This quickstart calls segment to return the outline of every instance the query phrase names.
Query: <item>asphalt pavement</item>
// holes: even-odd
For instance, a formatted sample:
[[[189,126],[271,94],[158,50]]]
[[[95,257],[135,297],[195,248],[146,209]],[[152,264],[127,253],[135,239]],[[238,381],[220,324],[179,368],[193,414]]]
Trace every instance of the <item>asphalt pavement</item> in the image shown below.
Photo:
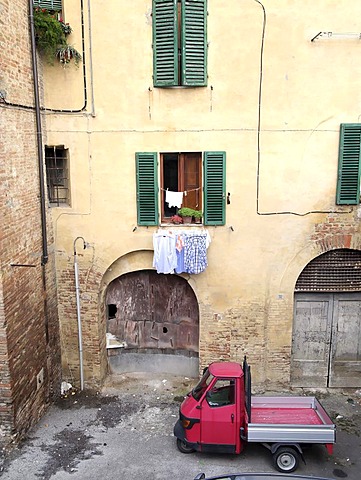
[[[205,472],[208,476],[228,473],[251,472],[275,472],[270,452],[261,445],[248,445],[241,455],[216,455],[197,453],[183,454],[178,451],[173,433],[173,427],[177,419],[180,402],[196,381],[185,377],[172,377],[168,375],[129,374],[110,377],[101,392],[81,392],[71,391],[56,402],[22,443],[0,458],[0,479],[5,480],[76,480],[80,479],[123,480],[193,480],[198,473]],[[305,452],[306,464],[301,463],[296,473],[338,479],[359,480],[361,469],[361,391],[333,392],[320,391],[316,392],[301,392],[317,396],[337,426],[337,440],[333,455],[329,455],[324,446],[315,446]]]

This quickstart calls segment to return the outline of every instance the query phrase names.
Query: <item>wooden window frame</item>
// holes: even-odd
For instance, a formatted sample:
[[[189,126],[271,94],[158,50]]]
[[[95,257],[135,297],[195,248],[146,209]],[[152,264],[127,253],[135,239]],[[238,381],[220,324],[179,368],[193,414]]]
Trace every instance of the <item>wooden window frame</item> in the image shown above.
[[[169,222],[171,217],[165,215],[164,209],[165,199],[164,172],[164,156],[168,154],[178,155],[178,192],[184,192],[198,189],[195,194],[196,198],[198,193],[198,201],[196,204],[192,204],[190,199],[186,198],[189,196],[183,196],[183,202],[182,206],[192,208],[198,210],[202,210],[202,168],[203,170],[202,161],[202,152],[185,152],[181,153],[173,152],[160,153],[160,186],[161,208],[161,222],[165,223]],[[196,175],[198,177],[196,182],[198,186],[194,185],[191,189],[189,189],[185,179],[186,175],[186,158],[191,155],[199,155]]]

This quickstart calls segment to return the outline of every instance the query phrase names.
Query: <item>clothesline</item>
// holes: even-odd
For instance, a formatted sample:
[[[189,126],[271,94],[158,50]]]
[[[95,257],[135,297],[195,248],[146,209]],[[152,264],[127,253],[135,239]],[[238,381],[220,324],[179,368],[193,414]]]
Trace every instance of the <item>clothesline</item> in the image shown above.
[[[175,207],[180,208],[183,203],[183,196],[187,196],[187,192],[197,191],[201,188],[198,188],[190,190],[183,192],[177,192],[162,188],[163,191],[165,191],[165,199],[166,203],[168,203],[169,207]],[[197,202],[197,206],[198,208],[198,204]]]
[[[186,196],[188,192],[191,192],[200,190],[200,187],[197,188],[188,190],[187,190],[183,192],[174,192],[177,193],[184,193]],[[161,187],[161,190],[167,192],[167,191],[172,192],[168,189],[169,188],[165,189]]]

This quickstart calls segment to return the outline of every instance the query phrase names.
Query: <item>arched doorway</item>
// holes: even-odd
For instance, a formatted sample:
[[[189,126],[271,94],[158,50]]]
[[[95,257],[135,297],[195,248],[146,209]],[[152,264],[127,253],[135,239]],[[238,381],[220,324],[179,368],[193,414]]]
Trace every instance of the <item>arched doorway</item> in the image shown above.
[[[296,283],[294,301],[294,318],[292,342],[291,369],[291,382],[292,386],[311,387],[348,387],[357,388],[361,387],[361,250],[338,249],[323,254],[311,261],[301,273]]]
[[[124,274],[113,280],[108,286],[106,295],[107,315],[107,341],[108,361],[111,371],[117,373],[133,371],[145,371],[169,373],[175,373],[180,375],[197,376],[199,364],[198,360],[199,330],[199,309],[196,297],[191,287],[185,279],[176,275],[160,275],[153,270],[143,270]]]

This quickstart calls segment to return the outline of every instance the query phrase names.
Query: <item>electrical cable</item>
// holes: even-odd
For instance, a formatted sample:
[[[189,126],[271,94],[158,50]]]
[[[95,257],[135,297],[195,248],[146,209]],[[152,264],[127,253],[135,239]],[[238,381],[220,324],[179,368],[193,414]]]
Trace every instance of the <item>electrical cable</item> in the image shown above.
[[[264,5],[258,0],[252,0],[260,5],[263,11],[263,21],[261,42],[260,57],[259,91],[258,94],[258,112],[257,135],[257,185],[256,208],[257,215],[263,216],[280,215],[285,215],[306,216],[310,214],[321,214],[338,213],[345,214],[352,213],[352,208],[346,211],[332,210],[333,211],[323,210],[313,210],[303,213],[289,211],[273,212],[259,212],[260,178],[261,150],[261,121],[262,99],[263,75],[263,68],[264,48],[265,36],[267,17]]]
[[[87,85],[86,72],[85,49],[85,39],[84,16],[84,7],[83,0],[80,0],[81,16],[81,26],[82,48],[82,59],[83,81],[84,103],[81,109],[56,109],[39,106],[41,112],[46,112],[66,114],[82,113],[87,107]],[[20,104],[6,101],[5,97],[1,97],[0,106],[5,105],[11,107],[24,109],[32,111],[36,109],[35,105],[33,106]]]

